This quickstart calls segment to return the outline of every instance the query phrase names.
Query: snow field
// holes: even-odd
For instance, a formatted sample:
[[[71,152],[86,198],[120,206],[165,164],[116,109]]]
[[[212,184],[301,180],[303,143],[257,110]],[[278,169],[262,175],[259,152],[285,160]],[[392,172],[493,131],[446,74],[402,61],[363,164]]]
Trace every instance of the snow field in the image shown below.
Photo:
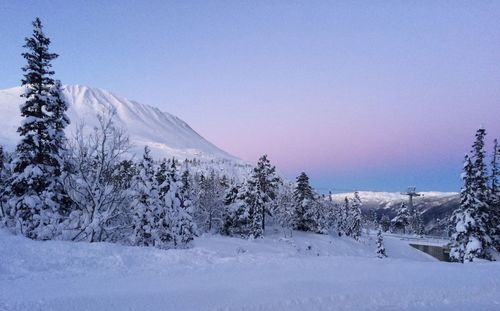
[[[162,250],[151,248],[131,247],[106,243],[79,243],[55,241],[33,241],[1,231],[0,239],[0,310],[500,310],[500,264],[496,262],[457,264],[438,262],[431,257],[412,248],[396,237],[386,237],[387,259],[376,259],[374,241],[370,236],[359,243],[350,239],[295,232],[293,238],[284,239],[276,235],[253,241],[219,236],[203,236],[197,239],[193,248],[186,250]]]

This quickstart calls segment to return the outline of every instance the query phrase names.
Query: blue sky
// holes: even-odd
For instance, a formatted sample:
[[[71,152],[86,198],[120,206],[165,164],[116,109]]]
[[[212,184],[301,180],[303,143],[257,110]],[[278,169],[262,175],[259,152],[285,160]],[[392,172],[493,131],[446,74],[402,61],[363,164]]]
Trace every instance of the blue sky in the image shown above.
[[[463,156],[470,148],[475,130],[483,124],[489,132],[488,139],[500,136],[500,1],[162,1],[2,1],[0,5],[0,89],[19,85],[23,38],[31,33],[31,21],[38,15],[44,23],[46,32],[53,40],[52,49],[62,56],[54,63],[57,77],[67,84],[80,84],[103,88],[137,101],[159,107],[182,118],[201,134],[220,147],[248,161],[254,161],[265,152],[282,172],[291,178],[303,170],[308,172],[314,185],[326,189],[402,190],[412,184],[423,190],[454,191],[460,187],[459,175]]]

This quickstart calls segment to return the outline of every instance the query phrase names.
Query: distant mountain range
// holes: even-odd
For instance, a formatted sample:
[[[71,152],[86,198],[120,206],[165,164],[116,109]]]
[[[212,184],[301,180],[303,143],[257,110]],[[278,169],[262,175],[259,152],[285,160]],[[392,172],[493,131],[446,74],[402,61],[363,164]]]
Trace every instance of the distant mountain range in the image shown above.
[[[422,216],[427,230],[432,232],[437,229],[436,219],[447,219],[458,206],[460,202],[458,193],[454,192],[420,192],[422,196],[414,198],[414,205],[418,210],[422,212]],[[408,196],[395,192],[378,192],[360,191],[359,195],[363,204],[362,208],[364,212],[375,210],[379,217],[386,215],[392,219],[397,213],[403,202],[408,203]],[[334,201],[341,202],[346,197],[352,197],[353,193],[332,194]]]
[[[207,160],[227,160],[237,162],[243,162],[205,139],[192,129],[188,124],[177,117],[152,106],[141,104],[125,98],[117,96],[105,90],[78,85],[65,85],[64,90],[64,95],[69,104],[68,114],[71,120],[71,124],[67,129],[67,135],[73,135],[78,124],[84,123],[87,129],[93,128],[97,123],[96,115],[110,109],[116,110],[115,124],[127,131],[133,145],[132,152],[141,155],[146,144],[151,148],[153,156],[157,158],[174,157],[181,159],[190,159],[194,157]],[[20,138],[16,131],[21,121],[19,106],[24,100],[19,96],[24,92],[22,87],[9,88],[11,89],[0,90],[0,123],[2,127],[0,134],[0,144],[12,151]]]

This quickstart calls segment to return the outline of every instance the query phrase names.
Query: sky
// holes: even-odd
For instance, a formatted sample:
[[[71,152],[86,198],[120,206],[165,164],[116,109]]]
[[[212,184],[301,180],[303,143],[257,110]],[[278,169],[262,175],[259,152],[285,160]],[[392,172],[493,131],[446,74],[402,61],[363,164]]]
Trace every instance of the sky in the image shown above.
[[[489,142],[500,135],[500,1],[312,1],[0,1],[0,89],[20,85],[23,38],[31,34],[31,21],[39,15],[52,42],[52,50],[61,56],[53,63],[57,78],[66,84],[79,84],[106,89],[118,95],[160,108],[181,118],[208,140],[237,157],[254,163],[265,152],[281,173],[292,179],[303,170],[310,176],[311,183],[320,190],[347,191],[357,190],[400,191],[411,185],[420,190],[459,191],[463,157],[470,149],[476,129],[482,125],[487,129]]]

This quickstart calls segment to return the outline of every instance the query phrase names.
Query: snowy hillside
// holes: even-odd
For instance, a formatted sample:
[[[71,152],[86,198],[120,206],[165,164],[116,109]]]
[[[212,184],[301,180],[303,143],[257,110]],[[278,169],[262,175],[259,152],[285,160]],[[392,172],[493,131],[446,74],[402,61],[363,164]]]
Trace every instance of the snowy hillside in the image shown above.
[[[77,85],[65,86],[64,94],[70,105],[68,113],[72,123],[66,132],[70,137],[75,130],[77,125],[83,122],[88,128],[92,128],[97,122],[96,115],[110,109],[116,109],[116,124],[127,131],[134,146],[132,152],[141,154],[145,145],[150,146],[153,155],[158,158],[175,156],[180,159],[197,157],[207,159],[227,159],[233,161],[237,159],[214,145],[195,132],[188,124],[176,117],[159,109],[117,96],[105,90]],[[23,100],[20,95],[23,91],[21,87],[0,90],[0,123],[2,127],[0,134],[0,143],[12,151],[18,140],[18,136],[16,132],[21,120],[19,106]]]
[[[293,239],[283,239],[278,236],[269,236],[263,239],[252,240],[215,236],[207,236],[196,239],[194,248],[186,250],[162,250],[145,247],[131,247],[106,243],[80,243],[56,241],[33,241],[0,230],[0,310],[34,311],[49,310],[108,310],[164,310],[259,310],[263,311],[334,310],[454,310],[500,310],[500,263],[486,262],[466,265],[441,262],[409,246],[406,242],[395,237],[385,236],[388,259],[375,258],[374,242],[371,238],[359,243],[351,239],[296,232]]]

